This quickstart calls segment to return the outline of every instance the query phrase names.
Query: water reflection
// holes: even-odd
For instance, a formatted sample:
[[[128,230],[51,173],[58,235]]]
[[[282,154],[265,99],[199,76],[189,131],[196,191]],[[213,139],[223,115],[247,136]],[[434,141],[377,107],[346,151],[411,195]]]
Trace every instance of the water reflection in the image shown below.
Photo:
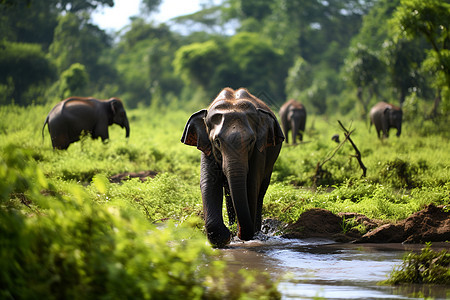
[[[309,240],[289,240],[271,236],[264,241],[234,242],[226,249],[222,250],[222,259],[226,260],[232,269],[236,270],[243,268],[267,272],[275,278],[280,280],[279,289],[285,299],[315,299],[319,298],[330,299],[424,299],[411,296],[420,292],[426,296],[435,299],[447,299],[450,294],[450,289],[443,287],[426,288],[422,286],[394,287],[376,285],[380,281],[385,280],[395,266],[401,265],[403,256],[407,251],[418,250],[423,246],[418,245],[384,244],[341,244],[326,240],[315,239]]]

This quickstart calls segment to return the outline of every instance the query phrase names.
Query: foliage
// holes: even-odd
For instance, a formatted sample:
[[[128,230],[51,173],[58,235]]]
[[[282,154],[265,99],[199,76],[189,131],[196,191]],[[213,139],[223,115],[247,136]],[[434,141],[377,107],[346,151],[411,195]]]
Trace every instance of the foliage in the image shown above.
[[[265,92],[277,99],[283,99],[285,95],[279,92],[283,90],[283,74],[287,72],[281,51],[273,47],[269,42],[260,39],[257,34],[245,32],[237,34],[230,38],[224,41],[220,39],[212,40],[200,43],[193,43],[182,47],[177,51],[174,63],[176,71],[184,78],[186,83],[192,82],[202,87],[211,97],[217,94],[220,89],[227,86],[234,88],[245,87],[255,92],[256,94]],[[279,75],[274,77],[273,74]]]
[[[67,69],[74,63],[80,63],[86,66],[88,71],[92,78],[96,75],[95,70],[98,64],[98,60],[103,50],[108,44],[108,38],[104,32],[94,25],[90,24],[85,17],[81,17],[71,13],[59,17],[58,25],[55,29],[54,39],[49,49],[50,55],[54,58],[59,71],[61,72]]]
[[[349,81],[357,87],[357,97],[363,109],[363,117],[366,117],[368,112],[369,104],[373,96],[377,96],[380,85],[379,79],[384,70],[385,66],[380,58],[378,53],[373,52],[364,45],[359,44],[355,47],[350,49],[350,55],[346,63],[346,69],[349,79]]]
[[[431,243],[428,243],[421,251],[421,253],[414,253],[412,252],[406,255],[403,259],[403,264],[399,268],[392,271],[389,279],[383,282],[385,284],[409,284],[413,283],[420,284],[439,284],[450,285],[450,254],[446,249],[439,252],[431,249]]]
[[[432,0],[424,2],[417,0],[402,0],[391,22],[394,27],[399,32],[408,38],[412,39],[420,37],[424,37],[431,46],[431,50],[427,52],[427,57],[424,66],[426,70],[431,71],[435,76],[436,81],[435,85],[438,89],[443,91],[443,101],[448,102],[450,98],[450,92],[448,87],[450,86],[450,22],[450,4],[444,1],[436,0]]]
[[[42,87],[46,87],[51,80],[55,78],[55,70],[52,62],[47,59],[44,53],[37,44],[31,44],[4,42],[0,42],[0,85],[9,87],[10,94],[2,95],[0,99],[2,105],[10,103],[10,98],[14,99],[14,102],[20,105],[25,105],[30,104],[39,95],[27,95],[27,92],[33,92],[33,88]]]
[[[106,298],[177,299],[181,297],[197,299],[239,298],[243,296],[251,298],[270,297],[278,298],[279,294],[271,281],[260,283],[247,271],[231,278],[242,278],[236,289],[224,290],[224,264],[214,259],[214,252],[207,244],[203,235],[193,227],[198,221],[191,219],[176,227],[171,223],[167,223],[165,228],[157,229],[130,207],[119,207],[113,204],[103,205],[91,201],[89,195],[79,186],[71,185],[64,197],[48,182],[27,152],[13,147],[3,149],[0,165],[0,197],[0,217],[2,221],[0,227],[0,293],[3,298],[27,298],[34,297],[51,299],[64,298]],[[97,179],[92,182],[99,193],[105,192],[104,180]],[[10,203],[16,196],[27,202],[28,209]]]
[[[84,95],[83,91],[87,86],[89,81],[89,77],[83,64],[76,63],[71,65],[68,69],[62,72],[60,82],[61,80],[60,89],[60,97],[64,99],[72,95]]]
[[[132,134],[127,141],[120,126],[110,126],[110,139],[107,144],[87,138],[73,144],[65,151],[53,151],[47,132],[42,142],[41,131],[46,115],[53,105],[23,107],[12,105],[0,107],[0,151],[2,159],[0,172],[1,230],[7,230],[11,235],[1,234],[1,264],[2,276],[15,276],[24,282],[11,282],[12,277],[2,277],[1,283],[13,284],[17,293],[33,292],[46,296],[50,288],[60,294],[101,292],[145,298],[145,293],[166,287],[182,294],[207,293],[205,297],[219,298],[238,293],[275,293],[275,287],[265,279],[241,279],[253,276],[238,273],[235,283],[223,282],[222,269],[216,270],[202,231],[202,207],[199,184],[200,152],[194,147],[187,147],[179,142],[185,122],[196,108],[185,108],[172,104],[165,108],[127,109]],[[444,132],[434,131],[427,132],[415,131],[411,121],[405,122],[402,137],[378,141],[374,132],[368,133],[363,121],[354,121],[348,128],[355,129],[352,138],[362,153],[362,159],[368,170],[366,178],[360,179],[361,173],[350,146],[344,145],[324,167],[329,175],[317,189],[311,187],[315,168],[337,145],[329,138],[340,130],[336,120],[311,115],[308,120],[304,142],[296,146],[283,147],[272,174],[272,180],[263,203],[263,218],[273,218],[292,223],[308,208],[323,208],[335,212],[353,212],[388,221],[401,220],[431,203],[438,205],[448,204],[450,185],[448,139]],[[113,174],[153,170],[158,174],[143,181],[136,178],[116,183],[108,181]],[[180,252],[190,252],[186,262]],[[198,267],[206,264],[211,268],[204,270]],[[25,280],[31,289],[23,289]],[[25,269],[16,269],[16,262]],[[150,264],[156,268],[142,268]],[[206,291],[198,286],[209,286]]]

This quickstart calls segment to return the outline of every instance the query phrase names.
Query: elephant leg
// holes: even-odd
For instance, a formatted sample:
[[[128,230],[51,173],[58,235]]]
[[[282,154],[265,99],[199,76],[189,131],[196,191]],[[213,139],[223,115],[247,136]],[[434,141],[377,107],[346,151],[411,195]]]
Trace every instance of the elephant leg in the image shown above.
[[[264,197],[269,185],[271,176],[269,174],[269,176],[265,178],[261,184],[257,202],[257,207],[255,225],[255,232],[257,232],[261,230],[262,222],[262,213],[263,201]]]
[[[203,205],[203,210],[205,221],[205,226],[208,239],[214,247],[224,247],[231,239],[231,234],[227,227],[224,225],[222,213],[223,199],[223,174],[220,168],[213,158],[206,155],[207,154],[202,153],[201,160],[201,179],[200,183]]]
[[[287,126],[283,126],[283,130],[285,137],[285,141],[288,145],[289,143],[289,128]]]
[[[107,123],[103,124],[105,122],[98,122],[92,132],[92,137],[93,139],[97,139],[99,137],[101,138],[103,142],[104,142],[109,139],[109,136],[108,127]]]
[[[51,139],[53,148],[55,149],[66,150],[69,146],[71,142],[67,132],[56,132],[50,131]]]

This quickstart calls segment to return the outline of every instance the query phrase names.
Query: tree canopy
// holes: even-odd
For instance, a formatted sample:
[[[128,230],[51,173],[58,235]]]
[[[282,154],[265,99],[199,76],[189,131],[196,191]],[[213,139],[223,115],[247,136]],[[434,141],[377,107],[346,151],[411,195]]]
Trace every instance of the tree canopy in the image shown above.
[[[12,67],[0,70],[0,89],[5,91],[6,98],[22,104],[32,103],[39,94],[49,99],[58,97],[69,69],[79,64],[84,67],[88,80],[83,90],[84,96],[121,97],[131,107],[156,103],[163,105],[169,98],[184,101],[195,98],[197,92],[212,98],[224,87],[246,87],[256,94],[262,95],[276,107],[289,98],[295,98],[310,107],[312,112],[320,114],[353,112],[356,116],[364,116],[369,106],[378,101],[385,101],[401,105],[413,97],[419,97],[421,101],[434,103],[436,115],[449,111],[449,30],[450,10],[448,1],[440,0],[421,1],[417,0],[329,0],[270,0],[224,0],[220,2],[204,1],[200,12],[179,17],[164,24],[156,23],[152,17],[161,4],[162,0],[142,0],[140,15],[133,17],[131,24],[117,32],[107,32],[93,23],[90,14],[101,6],[114,6],[114,0],[64,0],[20,1],[2,0],[0,4],[0,36],[6,55],[1,62],[19,65],[34,44],[34,59],[40,59],[44,76],[37,78],[22,76]],[[19,54],[13,50],[23,44]]]

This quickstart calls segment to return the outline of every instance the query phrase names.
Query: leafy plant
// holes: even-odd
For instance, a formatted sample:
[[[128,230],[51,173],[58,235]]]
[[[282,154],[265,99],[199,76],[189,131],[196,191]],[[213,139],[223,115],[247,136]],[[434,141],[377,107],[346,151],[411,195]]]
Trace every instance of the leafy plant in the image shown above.
[[[389,279],[382,283],[389,284],[416,283],[423,284],[441,284],[450,285],[450,254],[446,249],[439,252],[431,249],[431,243],[427,243],[426,247],[422,248],[421,253],[414,253],[412,252],[406,255],[403,259],[403,264],[398,268],[392,271]]]
[[[112,204],[100,204],[92,200],[88,192],[81,186],[72,183],[67,189],[68,195],[60,195],[47,181],[28,153],[10,146],[2,153],[0,161],[0,220],[0,298],[34,298],[57,299],[64,298],[87,299],[107,298],[122,299],[127,298],[150,299],[178,299],[183,296],[190,299],[255,298],[280,298],[276,286],[266,275],[257,276],[245,271],[238,275],[224,276],[226,265],[215,258],[215,251],[208,245],[204,236],[196,227],[198,220],[191,218],[180,224],[166,222],[165,228],[156,228],[130,206],[123,208]],[[35,206],[35,210],[7,204],[12,193],[21,193]],[[95,176],[93,183],[98,193],[108,194],[108,183],[105,177]],[[238,280],[233,283],[234,288],[224,289],[228,280]]]

